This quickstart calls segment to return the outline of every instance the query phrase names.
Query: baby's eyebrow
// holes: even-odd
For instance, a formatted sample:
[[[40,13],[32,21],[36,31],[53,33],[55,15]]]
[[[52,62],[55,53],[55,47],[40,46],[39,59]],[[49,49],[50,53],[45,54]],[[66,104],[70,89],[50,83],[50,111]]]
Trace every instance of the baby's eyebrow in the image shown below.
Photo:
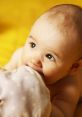
[[[51,50],[51,51],[56,57],[60,59],[60,57],[55,51]]]
[[[28,36],[31,38],[33,38],[33,36],[31,35]]]
[[[30,38],[36,41],[36,39],[31,35],[29,35],[29,39]]]

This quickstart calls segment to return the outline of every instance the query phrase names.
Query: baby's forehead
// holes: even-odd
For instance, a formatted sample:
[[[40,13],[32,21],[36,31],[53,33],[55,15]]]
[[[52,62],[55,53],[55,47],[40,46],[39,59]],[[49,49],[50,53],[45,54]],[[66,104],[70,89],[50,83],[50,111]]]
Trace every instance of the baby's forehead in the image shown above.
[[[42,17],[45,19],[49,20],[50,21],[55,22],[56,20],[56,24],[58,22],[59,23],[66,26],[73,25],[77,25],[77,27],[80,27],[80,24],[82,27],[82,8],[78,7],[79,6],[69,5],[58,5],[50,9],[41,16]]]
[[[73,35],[75,38],[76,34],[78,38],[78,36],[82,36],[82,8],[72,5],[59,5],[50,9],[46,12],[39,18],[38,19],[35,23],[34,25],[38,24],[38,30],[40,25],[41,26],[42,25],[42,27],[40,28],[44,29],[45,27],[49,29],[52,24],[53,27],[53,31],[55,27],[56,28],[58,29],[56,30],[60,30],[60,32],[67,36],[68,36],[68,33],[70,37],[71,36]],[[44,24],[50,24],[48,25],[43,25]]]
[[[35,23],[33,27],[31,32],[34,32],[34,34],[38,35],[38,31],[40,36],[43,35],[44,35],[43,39],[44,37],[46,38],[53,35],[51,35],[53,32],[54,39],[56,35],[60,35],[60,38],[64,40],[62,41],[68,41],[68,42],[73,40],[74,39],[78,38],[79,37],[78,30],[77,26],[74,20],[75,19],[71,17],[71,14],[70,16],[64,13],[53,14],[55,13],[51,12],[48,13],[46,13],[41,16]],[[50,38],[52,38],[51,36]]]
[[[61,13],[56,16],[58,17],[54,16],[52,15],[54,14],[47,15],[49,14],[46,14],[40,17],[37,21],[35,25],[35,27],[36,30],[40,30],[41,27],[42,30],[46,30],[44,31],[47,32],[48,29],[49,33],[47,34],[45,33],[44,36],[45,34],[45,39],[48,34],[49,37],[53,32],[54,34],[54,38],[55,36],[55,34],[60,35],[61,35],[60,38],[63,39],[61,38],[65,39],[62,41],[70,41],[70,39],[77,38],[79,37],[78,30],[78,29],[74,21],[74,18],[69,17],[71,18],[68,17],[70,16],[65,15]],[[42,32],[40,31],[40,35],[42,35]],[[37,28],[38,26],[38,29],[36,29]]]

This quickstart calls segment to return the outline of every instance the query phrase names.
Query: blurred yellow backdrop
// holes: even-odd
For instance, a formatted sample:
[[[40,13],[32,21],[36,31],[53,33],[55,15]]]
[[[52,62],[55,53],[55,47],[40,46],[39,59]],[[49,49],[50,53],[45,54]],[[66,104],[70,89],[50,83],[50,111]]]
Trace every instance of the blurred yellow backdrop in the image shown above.
[[[49,8],[57,4],[66,3],[73,4],[71,3],[76,4],[82,6],[82,1],[80,0],[0,0],[0,66],[1,66],[7,63],[12,54],[15,49],[23,45],[27,37],[31,27],[34,21],[45,11]]]

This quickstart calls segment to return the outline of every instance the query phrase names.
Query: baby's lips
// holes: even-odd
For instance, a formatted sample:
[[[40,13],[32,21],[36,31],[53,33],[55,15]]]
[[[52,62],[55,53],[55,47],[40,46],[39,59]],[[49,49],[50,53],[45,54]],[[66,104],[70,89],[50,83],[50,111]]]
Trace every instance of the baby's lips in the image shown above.
[[[25,65],[30,67],[42,75],[43,75],[43,73],[42,68],[38,67],[38,66],[31,63],[26,63]]]

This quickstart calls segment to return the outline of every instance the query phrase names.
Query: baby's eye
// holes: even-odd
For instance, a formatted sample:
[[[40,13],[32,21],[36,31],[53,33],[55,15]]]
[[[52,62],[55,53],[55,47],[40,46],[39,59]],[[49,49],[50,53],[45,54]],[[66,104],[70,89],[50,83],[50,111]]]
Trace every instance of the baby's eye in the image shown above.
[[[49,60],[54,61],[55,59],[51,54],[47,54],[46,56]]]
[[[33,42],[30,43],[31,48],[33,48],[37,45]]]
[[[4,103],[4,102],[1,98],[0,101],[0,108]]]

